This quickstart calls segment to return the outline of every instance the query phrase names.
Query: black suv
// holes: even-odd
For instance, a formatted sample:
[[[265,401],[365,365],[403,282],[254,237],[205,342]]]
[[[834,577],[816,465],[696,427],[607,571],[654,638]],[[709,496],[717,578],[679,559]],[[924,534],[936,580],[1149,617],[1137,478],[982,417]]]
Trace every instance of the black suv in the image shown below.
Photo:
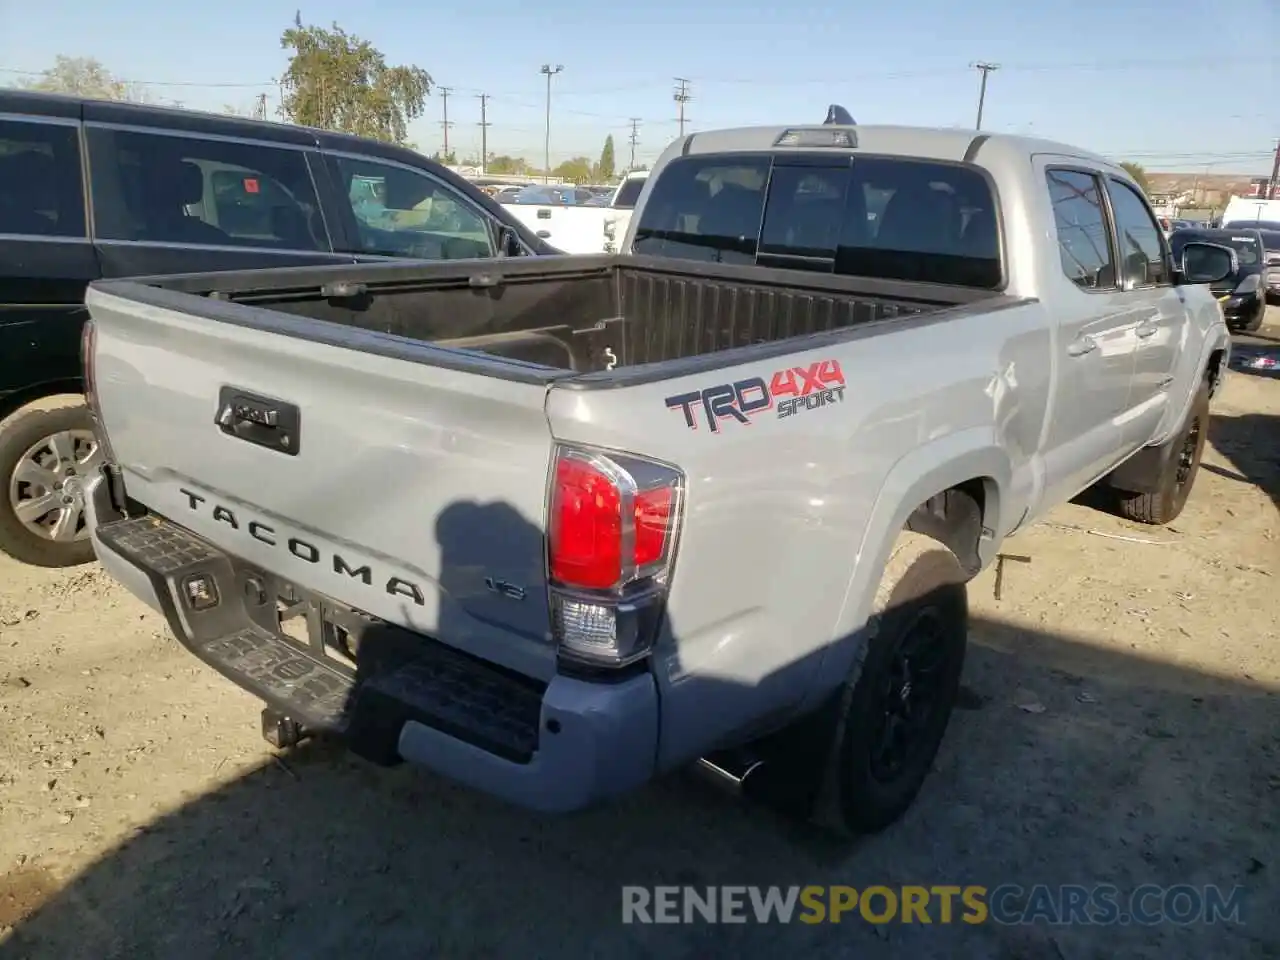
[[[478,188],[414,151],[370,140],[288,125],[133,104],[0,90],[0,550],[23,562],[56,568],[91,560],[79,482],[100,457],[84,404],[40,410],[46,397],[82,392],[79,346],[86,284],[98,278],[379,260],[389,258],[450,259],[558,253]]]
[[[1189,242],[1205,242],[1229,247],[1235,251],[1238,263],[1238,270],[1209,287],[1222,304],[1224,318],[1230,327],[1251,333],[1260,329],[1264,321],[1266,309],[1267,277],[1266,248],[1259,230],[1237,226],[1229,229],[1195,229],[1177,230],[1170,235],[1169,243],[1176,261],[1181,255],[1183,246]]]

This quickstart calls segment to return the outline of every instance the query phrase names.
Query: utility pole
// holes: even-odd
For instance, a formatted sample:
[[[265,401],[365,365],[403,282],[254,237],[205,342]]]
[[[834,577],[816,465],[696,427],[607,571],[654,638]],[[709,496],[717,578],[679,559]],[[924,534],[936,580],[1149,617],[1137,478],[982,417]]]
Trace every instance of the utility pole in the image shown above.
[[[265,93],[257,94],[254,113],[255,119],[266,121],[267,114],[266,107],[267,96]]]
[[[1270,179],[1267,192],[1267,199],[1280,199],[1277,195],[1277,190],[1280,185],[1280,139],[1277,143],[1272,173]]]
[[[641,119],[633,117],[629,120],[631,127],[631,131],[629,139],[630,149],[630,161],[628,167],[628,172],[634,170],[635,166],[635,151],[639,141],[638,134],[638,125]]]
[[[980,90],[975,129],[981,130],[983,112],[988,76],[991,72],[999,69],[999,65],[985,62],[976,62],[969,65],[981,72]]]
[[[691,95],[688,90],[689,79],[676,77],[675,80],[678,85],[673,95],[673,99],[678,105],[679,136],[683,138],[686,121],[685,112],[685,104],[691,99]]]
[[[452,125],[448,118],[447,102],[450,95],[453,91],[452,88],[442,86],[437,88],[442,98],[443,119],[441,123],[443,130],[443,155],[444,162],[449,163],[449,127]]]
[[[487,100],[489,96],[483,93],[476,96],[480,100],[481,112],[481,119],[479,123],[481,130],[481,150],[480,167],[482,175],[486,171],[487,159],[487,128],[490,124],[487,120]]]
[[[550,158],[549,154],[550,134],[551,99],[551,82],[553,76],[563,71],[563,65],[557,65],[543,64],[540,69],[541,73],[546,76],[546,128],[544,148],[544,183],[549,182],[550,176]]]

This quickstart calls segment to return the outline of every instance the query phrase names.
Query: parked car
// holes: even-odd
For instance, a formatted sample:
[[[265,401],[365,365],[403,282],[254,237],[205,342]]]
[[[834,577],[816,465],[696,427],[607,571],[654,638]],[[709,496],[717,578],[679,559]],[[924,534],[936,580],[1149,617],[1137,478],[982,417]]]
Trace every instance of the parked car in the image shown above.
[[[634,209],[649,175],[647,171],[632,171],[627,174],[611,197],[609,204],[613,212],[605,218],[603,226],[604,240],[603,248],[605,252],[616,252],[618,239],[625,234]]]
[[[1155,525],[1176,519],[1191,492],[1231,341],[1208,285],[1230,273],[1231,249],[1190,241],[1175,262],[1142,191],[1118,165],[1070,146],[989,133],[827,125],[698,132],[674,143],[657,162],[617,255],[427,264],[370,264],[94,282],[84,349],[92,402],[109,462],[90,485],[93,542],[106,570],[158,611],[190,651],[266,702],[263,731],[278,745],[323,730],[379,762],[413,761],[526,807],[566,811],[624,791],[697,759],[847,831],[879,830],[902,815],[926,778],[956,700],[967,637],[966,582],[994,560],[1005,539],[1095,482],[1109,485],[1124,516]]]
[[[1247,221],[1233,221],[1227,225],[1229,229],[1243,229],[1256,230],[1263,243],[1266,268],[1264,278],[1267,294],[1267,301],[1272,302],[1280,302],[1280,221],[1259,220]]]
[[[1264,244],[1259,231],[1250,229],[1186,229],[1175,231],[1170,238],[1170,247],[1175,258],[1180,257],[1187,243],[1213,244],[1229,247],[1235,252],[1236,260],[1232,272],[1211,285],[1210,289],[1221,303],[1225,319],[1229,326],[1248,332],[1257,332],[1264,322],[1266,310],[1266,268]]]
[[[413,151],[345,135],[173,109],[0,90],[0,418],[9,418],[0,429],[0,550],[25,563],[59,567],[89,561],[93,553],[84,524],[81,479],[101,458],[84,406],[38,411],[30,405],[54,394],[77,393],[82,389],[79,349],[85,287],[95,278],[377,261],[392,258],[438,259],[556,252],[497,204],[460,177]]]

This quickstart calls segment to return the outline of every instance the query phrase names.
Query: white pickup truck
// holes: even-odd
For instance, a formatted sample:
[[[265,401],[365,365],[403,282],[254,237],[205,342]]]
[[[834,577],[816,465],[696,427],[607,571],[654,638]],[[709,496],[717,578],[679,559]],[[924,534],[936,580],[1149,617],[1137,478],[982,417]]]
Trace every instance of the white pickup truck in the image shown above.
[[[279,746],[309,731],[338,735],[372,760],[415,762],[537,810],[569,810],[621,792],[696,760],[844,831],[879,830],[900,816],[926,779],[956,698],[968,634],[965,583],[995,558],[1003,540],[1097,482],[1132,520],[1166,524],[1180,513],[1192,488],[1231,343],[1220,307],[1207,288],[1237,266],[1232,249],[1189,241],[1175,260],[1140,188],[1111,161],[1067,145],[997,134],[892,127],[811,126],[698,132],[672,145],[656,165],[617,255],[343,265],[94,282],[88,291],[84,378],[108,464],[87,488],[93,544],[106,571],[159,611],[191,652],[267,703],[263,732]]]
[[[625,233],[633,209],[644,185],[647,171],[637,171],[627,175],[614,192],[607,206],[576,205],[565,203],[532,204],[526,203],[502,203],[511,215],[534,231],[538,237],[565,253],[580,254],[615,252],[617,240]]]

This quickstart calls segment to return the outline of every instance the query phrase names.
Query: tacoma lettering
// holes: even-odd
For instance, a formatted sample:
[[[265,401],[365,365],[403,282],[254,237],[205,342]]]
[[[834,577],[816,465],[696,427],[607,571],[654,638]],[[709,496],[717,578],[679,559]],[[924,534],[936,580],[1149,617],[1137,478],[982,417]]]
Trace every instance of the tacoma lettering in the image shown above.
[[[205,496],[180,486],[179,490],[186,499],[188,507],[192,512],[205,513],[213,520],[237,531],[242,530],[259,543],[272,547],[280,546],[275,528],[259,520],[246,518],[231,507],[211,502]],[[329,555],[327,561],[325,553],[320,547],[302,538],[290,536],[285,542],[285,548],[290,555],[308,564],[328,566],[334,574],[356,580],[368,586],[375,585],[375,575],[370,563],[355,564],[336,552]],[[390,575],[385,578],[377,577],[376,581],[388,595],[406,598],[419,606],[426,605],[425,593],[418,584],[395,575]]]

